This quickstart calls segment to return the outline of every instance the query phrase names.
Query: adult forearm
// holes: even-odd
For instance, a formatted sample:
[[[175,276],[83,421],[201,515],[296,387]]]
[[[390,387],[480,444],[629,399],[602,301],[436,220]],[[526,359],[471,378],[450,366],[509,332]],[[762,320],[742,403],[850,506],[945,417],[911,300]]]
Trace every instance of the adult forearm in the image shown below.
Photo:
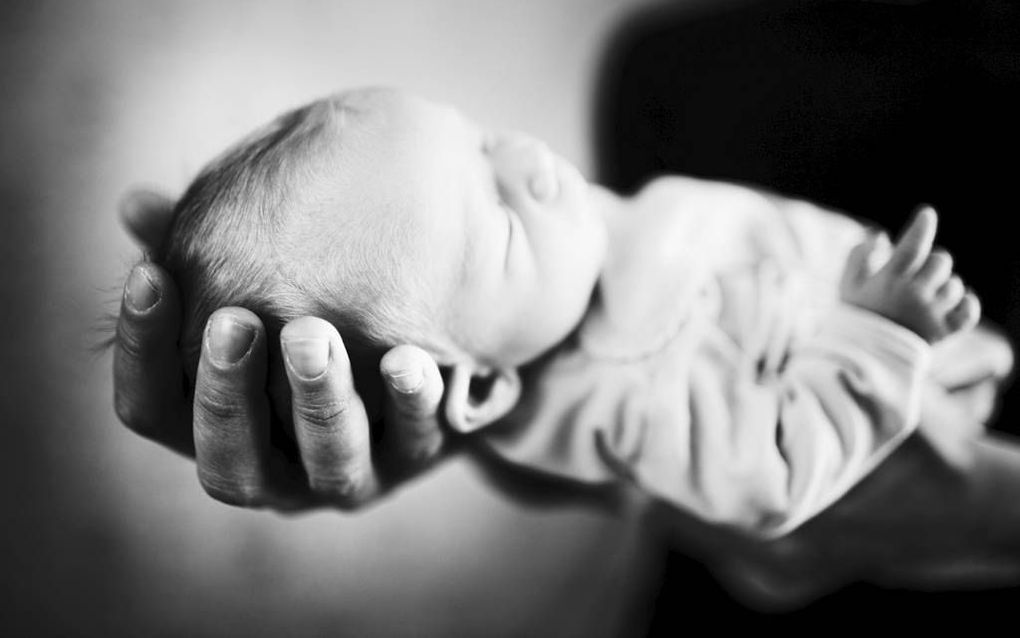
[[[797,608],[824,594],[856,581],[919,590],[981,588],[1020,583],[1020,443],[1013,439],[988,435],[963,436],[970,428],[959,427],[960,411],[931,404],[921,428],[860,484],[826,511],[788,536],[764,542],[721,530],[690,517],[665,516],[667,533],[675,547],[704,559],[733,594],[755,608]]]
[[[921,519],[922,529],[916,530],[915,543],[907,561],[890,561],[875,579],[879,583],[922,588],[948,588],[983,587],[1020,582],[1020,446],[1015,438],[986,435],[954,443],[954,469],[949,480],[931,482],[931,487],[941,483],[945,490],[939,493],[924,482],[910,489],[910,495],[917,497],[930,508],[930,513]]]

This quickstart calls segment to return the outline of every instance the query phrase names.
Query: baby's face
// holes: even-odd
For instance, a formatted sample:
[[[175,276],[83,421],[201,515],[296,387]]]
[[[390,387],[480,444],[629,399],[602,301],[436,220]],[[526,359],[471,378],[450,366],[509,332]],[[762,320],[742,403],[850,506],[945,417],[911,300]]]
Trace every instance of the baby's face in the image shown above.
[[[397,251],[399,287],[428,301],[429,326],[451,344],[451,352],[436,354],[448,364],[467,356],[489,365],[520,365],[561,341],[583,317],[604,260],[607,241],[605,223],[591,203],[591,188],[576,168],[535,139],[517,133],[487,132],[454,109],[388,89],[349,93],[338,138],[340,165],[346,184],[334,223],[342,226],[351,210],[360,210],[380,251]]]

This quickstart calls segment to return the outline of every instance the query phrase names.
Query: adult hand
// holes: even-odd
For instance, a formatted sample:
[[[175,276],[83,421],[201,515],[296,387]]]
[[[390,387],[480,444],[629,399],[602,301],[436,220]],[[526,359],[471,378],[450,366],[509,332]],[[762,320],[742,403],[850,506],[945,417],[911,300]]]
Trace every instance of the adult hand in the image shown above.
[[[292,321],[280,332],[287,379],[291,392],[291,409],[299,459],[289,457],[270,441],[272,412],[267,391],[268,358],[266,329],[256,315],[240,307],[217,309],[207,324],[193,393],[189,390],[178,346],[181,308],[176,285],[164,268],[145,260],[132,269],[125,286],[114,349],[114,383],[116,412],[123,423],[136,433],[196,459],[200,483],[213,498],[234,505],[291,511],[326,506],[353,510],[373,502],[388,489],[425,469],[444,454],[446,441],[437,416],[444,383],[432,357],[414,346],[398,346],[384,356],[380,366],[385,388],[382,437],[370,440],[366,409],[354,388],[347,352],[339,334],[328,322],[310,316]],[[149,192],[134,192],[126,198],[121,211],[123,223],[146,251],[157,248],[172,222],[172,200]]]

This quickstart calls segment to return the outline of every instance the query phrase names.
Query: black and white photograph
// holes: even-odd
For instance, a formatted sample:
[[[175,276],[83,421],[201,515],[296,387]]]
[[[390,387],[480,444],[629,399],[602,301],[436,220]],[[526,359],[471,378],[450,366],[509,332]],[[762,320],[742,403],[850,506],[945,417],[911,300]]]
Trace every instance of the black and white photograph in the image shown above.
[[[659,638],[732,632],[935,631],[961,623],[972,632],[1010,631],[1020,602],[1020,384],[1014,383],[1020,324],[1017,151],[1020,147],[1020,3],[1002,0],[8,0],[0,4],[0,221],[3,425],[0,635],[7,637]]]

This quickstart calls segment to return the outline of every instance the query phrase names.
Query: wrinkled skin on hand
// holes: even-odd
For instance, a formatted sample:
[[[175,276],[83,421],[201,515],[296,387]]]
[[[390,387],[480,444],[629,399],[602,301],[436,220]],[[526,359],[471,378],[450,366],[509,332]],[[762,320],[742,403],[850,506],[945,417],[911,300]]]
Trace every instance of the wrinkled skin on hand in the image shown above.
[[[144,260],[134,266],[125,285],[114,347],[115,408],[120,419],[129,429],[168,448],[195,458],[201,486],[215,499],[233,505],[291,512],[329,506],[351,511],[373,503],[393,487],[423,471],[445,455],[450,447],[437,415],[443,391],[443,380],[433,359],[420,349],[409,345],[395,347],[382,358],[380,372],[384,388],[382,437],[371,437],[366,409],[354,387],[349,360],[341,335],[327,322],[313,317],[298,318],[283,327],[280,337],[289,392],[293,436],[289,455],[274,442],[271,429],[276,427],[267,393],[268,355],[267,331],[257,315],[243,308],[219,308],[207,323],[193,393],[184,382],[183,362],[177,346],[181,322],[181,306],[176,283],[159,264]],[[150,192],[134,192],[125,199],[121,213],[122,221],[144,250],[153,251],[171,227],[173,200]]]

